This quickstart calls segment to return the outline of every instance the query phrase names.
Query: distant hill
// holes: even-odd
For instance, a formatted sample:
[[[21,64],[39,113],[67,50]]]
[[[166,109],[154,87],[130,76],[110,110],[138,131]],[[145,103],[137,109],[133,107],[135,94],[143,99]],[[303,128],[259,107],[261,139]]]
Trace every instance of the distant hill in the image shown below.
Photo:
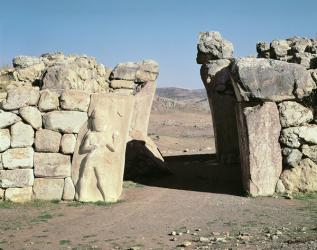
[[[156,95],[153,103],[152,110],[154,112],[175,112],[179,111],[184,112],[202,112],[206,113],[210,112],[209,106],[206,93],[204,89],[191,90],[173,87],[169,87],[167,88],[157,88]]]
[[[207,97],[206,90],[204,89],[198,89],[192,90],[174,87],[169,87],[165,88],[157,88],[156,93],[156,95],[161,97],[178,100],[198,99],[206,99]]]

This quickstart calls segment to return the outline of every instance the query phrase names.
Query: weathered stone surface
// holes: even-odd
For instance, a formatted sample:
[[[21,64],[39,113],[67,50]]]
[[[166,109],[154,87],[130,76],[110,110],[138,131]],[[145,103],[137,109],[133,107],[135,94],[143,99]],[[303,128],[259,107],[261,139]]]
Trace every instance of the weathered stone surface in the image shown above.
[[[29,82],[33,83],[41,79],[45,69],[45,64],[43,63],[37,63],[39,64],[35,64],[26,68],[17,68],[13,75],[16,81]]]
[[[119,63],[113,70],[110,76],[110,79],[115,80],[113,79],[122,80],[134,81],[136,76],[136,73],[139,68],[139,66],[137,63],[131,62],[128,62],[124,63]]]
[[[72,169],[72,178],[76,188],[76,199],[80,201],[96,201],[100,200],[110,202],[118,201],[122,191],[123,175],[125,157],[125,153],[134,102],[133,96],[126,96],[124,97],[111,94],[93,94],[91,97],[91,104],[88,112],[92,123],[84,125],[78,136],[75,152],[73,156]]]
[[[35,129],[38,129],[42,127],[42,117],[40,112],[36,107],[28,106],[29,107],[24,107],[19,109],[19,112],[24,121],[29,124]]]
[[[31,201],[32,197],[32,187],[26,187],[22,188],[10,188],[6,189],[5,196],[5,200],[8,201],[19,203],[23,203],[26,202]]]
[[[198,64],[205,64],[209,62],[211,60],[224,59],[228,59],[232,58],[233,52],[233,47],[232,43],[222,38],[219,32],[201,32],[199,35],[199,39],[197,47],[198,52],[196,60]]]
[[[151,81],[155,81],[158,75],[159,70],[159,66],[155,61],[151,60],[146,60],[138,62],[134,63],[132,62],[121,63],[116,66],[112,72],[110,76],[110,79],[115,80],[122,80],[133,81],[139,83]],[[114,85],[115,87],[115,82]]]
[[[7,112],[0,110],[0,129],[3,128],[5,128],[19,121],[21,121],[21,118],[15,114],[11,112]]]
[[[71,110],[82,111],[87,112],[90,102],[90,96],[87,92],[76,90],[66,90],[61,94],[60,101],[60,106],[65,110]]]
[[[42,62],[40,58],[36,57],[29,56],[25,56],[21,55],[22,56],[18,56],[14,58],[13,58],[12,62],[14,67],[17,68],[26,68],[34,65],[39,64]]]
[[[238,119],[240,147],[240,152],[243,181],[244,189],[253,196],[267,195],[271,195],[274,193],[276,185],[282,170],[282,158],[280,145],[278,141],[281,129],[278,110],[276,104],[271,102],[267,102],[262,105],[258,105],[251,107],[247,107],[239,106],[238,115]]]
[[[78,59],[65,61],[63,63],[54,65],[48,68],[46,73],[43,79],[43,89],[70,89],[83,90],[87,91],[92,92],[104,91],[108,89],[107,77],[105,71],[103,72],[100,71],[100,65],[97,65],[95,60],[91,60],[91,58],[76,58]]]
[[[115,89],[121,89],[119,88],[129,89],[133,89],[135,85],[134,82],[135,81],[121,80],[112,80],[110,86]]]
[[[258,53],[258,57],[261,58],[270,58],[270,44],[265,42],[258,42],[256,45],[256,49]]]
[[[317,162],[317,145],[303,145],[302,148],[302,153],[306,156],[308,157],[315,162]]]
[[[239,162],[239,153],[238,136],[235,113],[236,100],[230,79],[230,60],[224,59],[220,59],[211,61],[207,64],[202,65],[201,70],[201,77],[207,92],[209,104],[212,116],[213,125],[217,155],[218,161],[224,164],[235,163]]]
[[[32,146],[32,145],[34,142],[34,131],[32,127],[20,121],[11,126],[11,147],[25,147]]]
[[[66,177],[68,178],[65,178],[63,194],[62,199],[65,200],[74,200],[75,194],[75,188],[73,183],[71,177]]]
[[[270,46],[271,48],[271,55],[273,59],[277,59],[280,60],[286,57],[288,53],[288,52],[291,48],[287,42],[286,40],[273,40]]]
[[[0,170],[0,187],[2,188],[21,187],[27,187],[32,186],[34,181],[34,177],[33,170],[31,169],[16,169],[14,170]]]
[[[5,200],[8,201],[20,203],[27,202],[32,200],[32,187],[26,187],[24,188],[8,188],[5,193]]]
[[[65,133],[78,133],[83,124],[87,121],[88,117],[86,112],[72,111],[53,111],[43,115],[43,123],[45,128],[48,129]]]
[[[254,100],[275,101],[291,100],[296,98],[300,99],[311,94],[312,90],[316,88],[316,85],[312,78],[310,73],[302,65],[275,60],[259,58],[242,58],[235,61],[232,72],[234,77],[234,84],[236,95],[239,100],[250,101]]]
[[[159,73],[159,67],[158,63],[153,60],[143,60],[145,61],[138,62],[139,68],[135,76],[135,82],[141,83],[144,82],[154,81],[156,80]]]
[[[39,178],[35,178],[34,182],[33,191],[34,199],[47,200],[61,200],[62,198],[64,186],[64,179],[53,179]]]
[[[60,147],[60,144],[62,136],[59,132],[54,131],[45,129],[41,129],[36,132],[35,141],[35,148],[37,152],[58,152]]]
[[[311,122],[313,119],[313,112],[309,109],[298,103],[290,101],[283,101],[285,102],[281,102],[278,106],[280,115],[280,120],[282,127],[293,127],[301,125],[307,123]]]
[[[286,190],[289,192],[313,192],[317,191],[317,165],[312,161],[308,158],[306,158],[301,161],[297,167],[290,169],[284,170],[280,177],[284,185]]]
[[[282,131],[280,139],[280,142],[287,146],[292,148],[296,148],[300,147],[302,141],[303,142],[309,144],[317,144],[317,125],[303,125],[305,126],[297,127],[292,127],[284,129]]]
[[[2,155],[2,153],[0,153],[0,170],[4,169],[3,168]]]
[[[61,152],[64,154],[72,154],[74,151],[76,144],[76,139],[75,135],[71,134],[65,134],[62,136],[61,143]]]
[[[57,153],[39,153],[35,152],[34,155],[34,173],[35,177],[45,177],[62,178],[71,176],[71,161],[70,156],[64,155]]]
[[[282,152],[283,152],[284,158],[284,163],[288,166],[292,167],[296,167],[300,161],[302,157],[302,152],[297,149],[288,148],[284,148]]]
[[[29,87],[16,87],[18,88],[13,88],[8,90],[7,98],[6,99],[2,104],[2,108],[5,110],[14,110],[27,106],[33,106],[37,105],[40,95],[39,90],[35,88]]]
[[[26,168],[33,168],[33,158],[34,152],[32,147],[28,147],[26,148],[13,148],[9,149],[3,153],[2,154],[2,159],[3,167],[7,169]]]
[[[282,181],[280,179],[277,181],[276,188],[275,192],[278,193],[282,194],[285,193],[286,190],[284,185]]]
[[[0,201],[4,200],[5,196],[5,189],[0,188]]]
[[[9,129],[0,129],[0,152],[2,152],[6,150],[10,147],[10,134]]]
[[[45,112],[55,110],[59,107],[59,95],[55,92],[48,90],[44,90],[42,91],[41,92],[41,96],[38,105],[39,110]]]

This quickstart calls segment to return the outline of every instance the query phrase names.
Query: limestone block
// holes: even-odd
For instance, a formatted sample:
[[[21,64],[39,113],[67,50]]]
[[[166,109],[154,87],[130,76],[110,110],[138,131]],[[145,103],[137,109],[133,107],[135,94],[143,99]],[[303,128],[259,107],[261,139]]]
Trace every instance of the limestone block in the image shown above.
[[[308,158],[306,158],[301,161],[297,167],[290,169],[284,170],[280,177],[285,188],[287,192],[316,192],[317,190],[317,166],[313,161]]]
[[[4,200],[5,196],[5,189],[0,188],[0,201],[3,200]]]
[[[36,81],[41,79],[45,69],[45,64],[43,63],[39,63],[25,68],[19,68],[13,73],[16,80],[26,82],[30,82],[32,83]]]
[[[229,41],[226,40],[222,38],[221,34],[218,32],[201,32],[199,35],[199,39],[197,47],[198,52],[196,60],[198,64],[203,64],[207,63],[211,60],[224,59],[228,59],[232,58],[233,54],[233,44]]]
[[[317,145],[303,145],[302,148],[302,153],[306,156],[308,157],[315,162],[317,162]]]
[[[34,153],[34,171],[35,177],[45,177],[62,178],[71,176],[71,159],[69,155],[64,155],[57,153]]]
[[[42,117],[40,112],[36,107],[28,106],[29,107],[24,107],[19,109],[19,113],[25,122],[31,125],[34,129],[38,129],[42,127]]]
[[[87,120],[88,118],[87,113],[83,112],[75,111],[53,111],[48,113],[43,116],[43,120],[44,128],[64,133],[78,133],[80,129]]]
[[[283,129],[281,134],[280,141],[283,144],[287,146],[293,148],[299,148],[302,142],[308,144],[317,144],[317,125],[303,125],[305,126],[297,127],[292,127]]]
[[[2,108],[5,110],[14,110],[27,106],[36,106],[38,102],[40,95],[39,90],[35,88],[29,87],[16,87],[18,88],[13,88],[8,90],[7,98],[6,99],[2,104]]]
[[[270,46],[271,48],[271,52],[272,58],[280,60],[278,59],[280,59],[288,55],[288,50],[290,50],[291,49],[289,45],[286,40],[273,40]]]
[[[33,157],[34,153],[32,147],[28,147],[26,148],[13,148],[9,149],[3,153],[2,154],[2,159],[3,167],[6,169],[27,168],[33,168]]]
[[[133,89],[135,84],[134,85],[134,81],[122,80],[112,80],[110,86],[112,87],[110,88],[117,89],[123,88],[126,89]]]
[[[22,188],[10,188],[6,189],[5,196],[5,200],[8,201],[19,203],[23,203],[26,202],[31,201],[32,197],[32,187],[26,187]]]
[[[36,132],[35,139],[35,150],[38,152],[58,152],[59,150],[61,139],[62,135],[58,132],[46,129],[41,129]]]
[[[21,121],[21,118],[15,114],[11,112],[7,112],[0,110],[0,129],[3,128],[5,128],[19,121]]]
[[[63,194],[62,199],[65,200],[74,200],[75,194],[75,188],[72,180],[71,177],[69,177],[65,178],[65,180]]]
[[[284,156],[284,163],[288,166],[292,167],[296,167],[302,158],[302,152],[297,149],[288,148],[284,148],[282,151],[282,152]]]
[[[33,170],[31,169],[16,169],[14,170],[0,170],[0,187],[2,188],[21,187],[26,187],[33,186],[34,181],[34,177]]]
[[[29,56],[18,56],[14,58],[13,58],[12,62],[14,67],[17,68],[26,68],[36,64],[40,64],[42,62],[41,59],[41,58]]]
[[[74,90],[64,90],[60,97],[60,105],[64,110],[68,110],[83,111],[87,113],[90,102],[90,94],[84,91]]]
[[[136,73],[139,68],[139,65],[136,63],[131,62],[128,62],[124,63],[119,63],[113,70],[110,76],[110,79],[126,80],[130,81],[134,81],[135,79]]]
[[[35,178],[34,182],[33,191],[34,199],[47,200],[61,200],[62,198],[64,186],[64,179],[55,179],[39,178]]]
[[[235,88],[235,92],[238,100],[249,101],[255,101],[260,100],[277,102],[286,100],[301,99],[307,96],[309,96],[316,87],[316,85],[312,78],[310,73],[301,65],[276,60],[260,58],[242,58],[235,61],[232,68],[232,73],[234,80],[233,84]]]
[[[55,110],[59,107],[59,95],[55,92],[48,90],[44,90],[42,91],[41,92],[41,96],[38,105],[39,110],[45,112]]]
[[[136,73],[135,78],[135,82],[139,82],[137,83],[144,82],[154,81],[157,79],[159,72],[159,67],[158,63],[153,60],[144,60],[140,62],[138,62],[139,68]]]
[[[0,152],[2,152],[6,150],[10,147],[10,134],[9,129],[0,129]]]
[[[34,142],[34,131],[32,127],[22,122],[18,122],[11,126],[11,147],[15,148],[16,147],[25,147],[32,146],[32,145]]]
[[[242,179],[245,190],[253,196],[262,196],[273,195],[278,180],[282,170],[282,159],[281,150],[279,142],[279,138],[281,127],[279,120],[279,115],[276,103],[268,102],[262,105],[258,105],[250,107],[243,107],[241,104],[238,108],[238,126],[240,145],[240,152],[242,172]]]
[[[76,139],[75,135],[71,134],[65,134],[62,136],[61,143],[61,152],[64,154],[73,154],[76,144]]]
[[[92,122],[83,126],[78,136],[76,147],[73,157],[72,168],[72,178],[76,188],[76,199],[80,201],[100,201],[114,202],[118,200],[122,191],[123,176],[126,146],[131,120],[134,101],[133,96],[119,96],[111,94],[92,94],[90,107],[88,113]]]
[[[3,168],[2,155],[2,153],[0,153],[0,170],[4,169]]]
[[[283,101],[285,102],[281,102],[278,106],[280,115],[280,120],[282,127],[294,127],[307,123],[311,122],[313,119],[313,112],[309,109],[298,103],[290,101]]]

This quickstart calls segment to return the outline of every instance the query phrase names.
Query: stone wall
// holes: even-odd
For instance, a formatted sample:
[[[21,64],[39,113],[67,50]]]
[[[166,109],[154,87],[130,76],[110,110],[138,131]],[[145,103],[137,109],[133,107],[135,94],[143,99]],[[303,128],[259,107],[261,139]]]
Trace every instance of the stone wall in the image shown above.
[[[317,96],[316,92],[317,74],[317,40],[296,37],[284,40],[275,40],[270,43],[261,42],[257,44],[258,57],[232,58],[233,48],[231,43],[222,38],[218,32],[206,32],[199,35],[197,62],[203,64],[201,68],[201,75],[207,91],[213,114],[218,158],[223,164],[223,158],[230,159],[228,152],[236,153],[239,149],[243,184],[246,191],[253,196],[266,195],[271,195],[275,192],[308,192],[317,191],[317,121],[316,116]]]
[[[0,119],[0,199],[16,202],[24,202],[33,199],[58,200],[101,201],[117,201],[121,195],[125,161],[126,144],[130,141],[140,141],[143,145],[133,148],[146,158],[152,168],[163,169],[163,159],[155,145],[147,135],[147,130],[150,112],[156,86],[155,81],[158,74],[158,64],[151,60],[134,63],[120,63],[112,70],[98,63],[92,58],[85,56],[64,56],[61,52],[34,57],[21,56],[13,59],[14,68],[1,72],[0,82],[4,90],[1,96]],[[142,151],[151,152],[146,154]]]

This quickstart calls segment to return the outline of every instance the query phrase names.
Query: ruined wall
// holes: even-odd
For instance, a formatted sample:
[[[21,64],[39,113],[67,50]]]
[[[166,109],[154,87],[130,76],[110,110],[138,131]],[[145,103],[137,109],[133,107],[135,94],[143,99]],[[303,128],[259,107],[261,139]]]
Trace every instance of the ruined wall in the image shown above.
[[[16,202],[24,202],[33,199],[57,200],[104,201],[115,201],[121,196],[125,159],[126,145],[128,141],[138,140],[143,142],[143,148],[148,148],[154,156],[147,161],[160,168],[163,160],[154,144],[147,136],[147,127],[158,74],[158,64],[151,60],[135,63],[123,63],[116,66],[113,70],[109,69],[98,63],[92,58],[85,56],[65,56],[60,53],[43,55],[39,57],[16,57],[13,61],[14,69],[3,71],[0,79],[1,83],[5,82],[0,111],[0,199]]]
[[[252,57],[233,59],[232,54],[233,49],[229,42],[223,39],[218,32],[207,32],[199,35],[197,62],[203,63],[201,75],[212,104],[219,98],[218,105],[210,105],[220,114],[212,117],[217,120],[220,116],[221,123],[214,121],[215,131],[226,129],[226,131],[237,131],[237,136],[231,136],[231,142],[239,144],[242,179],[245,190],[253,196],[264,195],[272,195],[275,191],[280,192],[304,192],[317,191],[317,167],[316,155],[317,141],[316,108],[317,104],[316,95],[316,87],[317,79],[316,75],[317,41],[300,37],[257,44],[258,58]],[[227,112],[228,98],[220,95],[219,86],[222,86],[223,79],[226,79],[227,86],[235,91],[230,102],[231,112]],[[216,133],[216,143],[220,141],[230,143],[229,139],[220,133]],[[225,151],[218,146],[216,151],[222,155]],[[231,122],[234,116],[236,123]],[[224,107],[220,104],[222,100]],[[234,105],[235,112],[232,111]]]

